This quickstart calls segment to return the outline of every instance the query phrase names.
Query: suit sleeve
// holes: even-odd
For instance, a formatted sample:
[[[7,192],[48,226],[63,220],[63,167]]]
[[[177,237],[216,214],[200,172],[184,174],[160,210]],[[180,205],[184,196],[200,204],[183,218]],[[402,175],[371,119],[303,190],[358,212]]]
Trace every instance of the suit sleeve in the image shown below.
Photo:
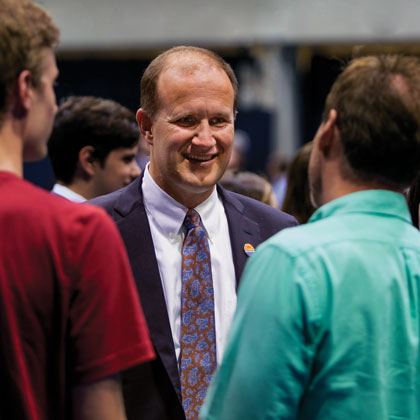
[[[92,207],[92,211],[80,217],[74,222],[72,238],[69,244],[69,253],[71,257],[71,296],[69,318],[70,355],[74,384],[96,381],[117,373],[134,365],[151,359],[154,355],[148,332],[124,246],[115,225],[102,210]]]
[[[204,420],[296,419],[299,402],[308,384],[315,345],[314,340],[319,319],[318,303],[313,302],[312,289],[307,287],[305,271],[292,256],[268,244],[262,246],[250,260],[245,270],[241,287],[239,291],[237,311],[232,326],[224,359],[211,385],[201,415]]]

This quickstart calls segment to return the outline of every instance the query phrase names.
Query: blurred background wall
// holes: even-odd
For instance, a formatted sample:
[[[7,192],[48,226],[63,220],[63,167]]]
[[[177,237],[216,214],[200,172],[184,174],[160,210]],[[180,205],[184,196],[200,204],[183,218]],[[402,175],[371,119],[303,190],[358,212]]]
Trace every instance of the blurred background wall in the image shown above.
[[[139,82],[145,67],[160,51],[175,45],[187,44],[206,47],[217,51],[232,65],[239,79],[239,111],[235,127],[247,136],[246,161],[247,169],[264,173],[269,157],[276,155],[289,159],[301,145],[312,139],[319,123],[325,96],[343,64],[351,57],[367,53],[390,52],[420,54],[420,2],[413,0],[394,1],[390,0],[262,0],[171,0],[38,0],[51,14],[61,29],[61,42],[57,56],[60,75],[56,91],[58,100],[69,95],[94,95],[113,99],[135,111],[139,106]],[[49,161],[45,161],[25,165],[25,177],[47,189],[51,186],[53,179]]]

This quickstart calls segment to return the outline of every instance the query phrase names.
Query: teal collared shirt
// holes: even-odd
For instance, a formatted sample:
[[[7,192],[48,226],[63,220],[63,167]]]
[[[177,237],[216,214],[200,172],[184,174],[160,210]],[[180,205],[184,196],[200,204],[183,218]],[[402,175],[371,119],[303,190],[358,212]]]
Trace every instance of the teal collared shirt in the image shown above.
[[[203,420],[287,419],[344,420],[420,419],[420,234],[412,225],[403,195],[383,190],[368,190],[347,195],[324,205],[314,213],[308,224],[284,230],[260,246],[246,267],[238,296],[238,305],[223,362],[212,383],[202,413]]]

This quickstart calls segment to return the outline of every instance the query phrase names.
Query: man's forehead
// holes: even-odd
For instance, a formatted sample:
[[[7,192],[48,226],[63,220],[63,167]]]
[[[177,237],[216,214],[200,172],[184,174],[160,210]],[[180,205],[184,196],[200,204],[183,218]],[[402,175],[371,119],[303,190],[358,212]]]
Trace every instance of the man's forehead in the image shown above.
[[[202,60],[193,59],[187,56],[186,59],[174,60],[166,65],[162,71],[159,78],[158,83],[163,79],[167,80],[183,78],[202,73],[203,74],[213,72],[220,72],[225,74],[225,71],[218,65],[215,62],[208,59]]]
[[[190,68],[171,68],[162,73],[158,81],[158,93],[159,101],[164,101],[164,103],[160,102],[159,107],[165,104],[173,103],[184,104],[185,101],[189,102],[193,98],[205,98],[206,102],[213,96],[214,101],[215,92],[218,92],[217,97],[218,103],[228,96],[233,103],[228,106],[233,106],[234,95],[233,88],[229,79],[223,69],[215,67],[209,69],[208,67],[193,70]]]
[[[202,88],[206,90],[214,88],[215,85],[222,86],[226,94],[234,96],[234,92],[231,80],[223,67],[213,58],[201,53],[191,52],[180,52],[167,57],[164,65],[157,80],[156,91],[158,98],[158,109],[163,104],[159,103],[164,95],[166,101],[171,97],[187,96],[191,93],[190,88],[181,89],[184,85],[193,83],[198,89]]]
[[[217,81],[218,84],[222,78],[226,81],[228,86],[232,85],[224,69],[219,66],[216,63],[207,61],[197,62],[177,62],[172,65],[166,67],[161,73],[157,82],[157,90],[159,97],[162,92],[169,93],[167,87],[181,86],[186,82],[195,81],[199,84],[208,88]]]

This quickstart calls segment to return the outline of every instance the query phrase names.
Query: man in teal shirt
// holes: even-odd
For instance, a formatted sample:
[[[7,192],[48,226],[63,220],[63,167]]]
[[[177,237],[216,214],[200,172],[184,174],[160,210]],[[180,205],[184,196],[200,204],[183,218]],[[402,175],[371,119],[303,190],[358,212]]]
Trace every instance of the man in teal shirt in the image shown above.
[[[412,57],[380,56],[353,60],[335,82],[327,99],[322,123],[315,137],[309,168],[312,198],[319,207],[308,224],[282,231],[259,247],[246,268],[238,297],[238,305],[223,362],[213,381],[201,414],[205,420],[296,419],[326,420],[420,419],[420,233],[413,227],[402,192],[414,178],[420,166],[420,62]]]

